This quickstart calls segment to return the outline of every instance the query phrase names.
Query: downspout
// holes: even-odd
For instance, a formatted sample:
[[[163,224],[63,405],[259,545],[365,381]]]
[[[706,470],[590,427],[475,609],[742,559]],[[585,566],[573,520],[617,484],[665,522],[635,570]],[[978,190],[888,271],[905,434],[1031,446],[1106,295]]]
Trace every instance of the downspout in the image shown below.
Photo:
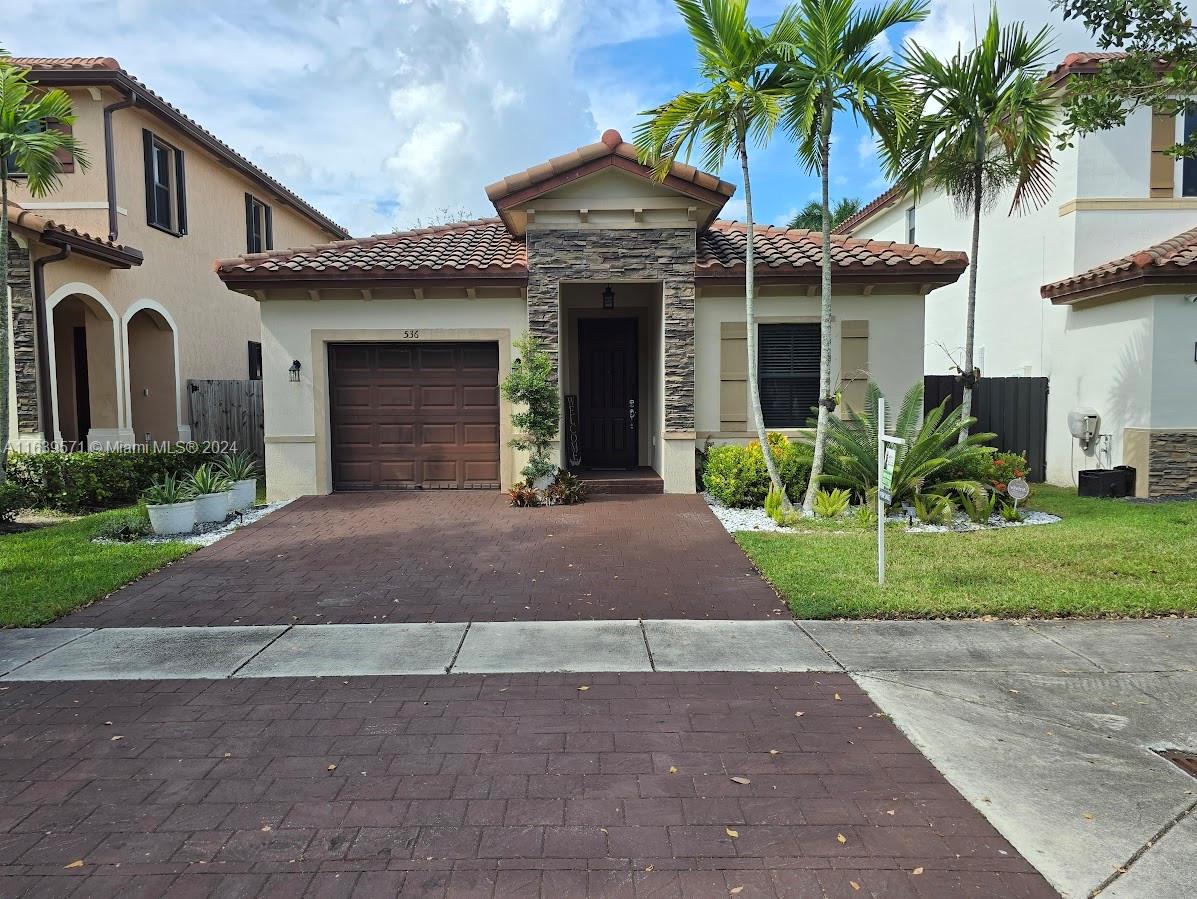
[[[44,280],[44,267],[48,264],[67,259],[71,254],[71,248],[63,245],[56,254],[36,259],[33,264],[33,284],[36,327],[36,347],[38,362],[38,374],[40,401],[40,412],[47,449],[52,449],[55,441],[51,387],[50,381],[48,315],[46,307]]]
[[[112,114],[116,111],[134,106],[138,100],[136,92],[131,92],[125,99],[106,106],[103,111],[103,123],[107,198],[109,231],[108,239],[113,242],[117,241],[119,231],[118,222],[116,178],[114,164],[114,144],[112,122]]]

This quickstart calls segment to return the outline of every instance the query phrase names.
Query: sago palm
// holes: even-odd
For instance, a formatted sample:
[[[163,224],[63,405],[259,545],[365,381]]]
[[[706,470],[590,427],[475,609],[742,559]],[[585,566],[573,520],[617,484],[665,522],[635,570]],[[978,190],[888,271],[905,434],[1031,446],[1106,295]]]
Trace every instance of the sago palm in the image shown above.
[[[635,141],[642,158],[663,180],[676,158],[688,159],[695,146],[700,148],[703,168],[717,173],[731,153],[739,163],[743,182],[746,220],[745,298],[749,394],[749,412],[760,442],[770,480],[780,494],[787,509],[791,507],[767,439],[757,380],[757,338],[754,284],[754,216],[748,152],[750,142],[761,147],[768,142],[782,117],[783,93],[776,66],[792,22],[787,12],[771,30],[761,30],[748,21],[747,0],[674,0],[695,45],[703,89],[683,92],[670,100],[641,114],[646,117],[637,127]]]
[[[61,170],[58,154],[65,150],[84,169],[90,164],[87,154],[71,135],[50,127],[56,123],[71,125],[74,120],[70,96],[60,88],[42,92],[29,78],[27,70],[11,64],[0,50],[0,483],[5,482],[7,467],[7,450],[10,438],[9,386],[11,382],[9,344],[10,317],[8,283],[8,192],[10,179],[21,178],[30,194],[41,197],[58,187]]]
[[[978,375],[974,362],[975,325],[982,213],[1008,192],[1012,192],[1011,212],[1041,205],[1050,198],[1054,165],[1051,154],[1055,108],[1052,88],[1043,78],[1045,65],[1053,50],[1050,30],[1046,27],[1030,37],[1021,22],[1001,27],[995,8],[978,45],[967,53],[958,48],[954,56],[945,60],[912,42],[905,54],[904,71],[914,89],[920,111],[887,160],[890,176],[917,199],[926,189],[940,190],[952,199],[960,215],[971,215],[972,227],[964,352],[960,373],[963,387],[962,414],[967,418],[972,412],[972,396]]]
[[[822,202],[815,200],[811,200],[789,221],[788,227],[795,229],[816,230],[822,228]],[[860,200],[856,198],[842,198],[832,206],[831,217],[831,226],[833,230],[860,210],[861,206]]]
[[[922,21],[928,13],[928,0],[889,0],[869,10],[860,10],[852,0],[800,0],[793,6],[786,50],[787,124],[797,141],[799,158],[809,171],[817,171],[821,179],[822,230],[820,395],[811,479],[803,503],[804,512],[811,512],[824,464],[828,420],[836,405],[831,382],[832,278],[831,267],[832,213],[829,194],[832,125],[837,111],[850,114],[878,133],[883,143],[893,144],[906,121],[911,98],[888,58],[877,51],[878,41],[892,27]]]

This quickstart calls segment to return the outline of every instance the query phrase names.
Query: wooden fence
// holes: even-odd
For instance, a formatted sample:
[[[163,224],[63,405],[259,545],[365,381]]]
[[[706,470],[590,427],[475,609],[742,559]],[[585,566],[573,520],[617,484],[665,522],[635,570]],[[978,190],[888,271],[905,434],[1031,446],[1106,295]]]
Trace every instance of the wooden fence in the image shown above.
[[[261,463],[264,459],[264,435],[262,382],[258,380],[190,380],[189,384],[190,420],[193,442],[219,444],[223,449],[249,450]]]

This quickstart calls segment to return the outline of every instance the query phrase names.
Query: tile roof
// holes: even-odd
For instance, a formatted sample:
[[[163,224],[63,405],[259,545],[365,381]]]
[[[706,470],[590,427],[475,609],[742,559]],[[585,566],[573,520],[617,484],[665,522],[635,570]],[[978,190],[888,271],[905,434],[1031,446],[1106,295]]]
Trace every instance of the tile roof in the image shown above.
[[[832,231],[836,234],[850,234],[855,227],[875,214],[901,198],[904,192],[894,185],[864,206],[851,216],[845,220]]]
[[[553,186],[545,186],[545,190],[551,189],[559,178],[593,161],[608,158],[623,159],[643,168],[636,147],[625,141],[616,129],[607,129],[599,142],[586,145],[515,174],[510,175],[486,187],[487,196],[497,206],[515,194],[523,194],[530,189],[553,181]],[[735,186],[685,163],[675,162],[670,167],[669,177],[726,198],[734,194]]]
[[[1157,280],[1172,281],[1183,279],[1197,289],[1197,228],[1193,228],[1172,238],[1137,252],[1103,264],[1071,277],[1041,286],[1041,296],[1052,300],[1054,304],[1069,304],[1100,295],[1112,293],[1137,282]]]
[[[244,157],[122,68],[117,60],[111,57],[8,57],[6,62],[31,69],[35,81],[55,86],[69,86],[73,84],[109,84],[126,93],[135,93],[141,106],[178,128],[217,157],[238,170],[250,180],[275,193],[297,211],[331,233],[348,238],[348,231]]]
[[[215,270],[224,280],[236,282],[246,279],[271,281],[291,279],[337,281],[392,279],[411,279],[525,278],[527,271],[526,243],[512,235],[499,218],[488,218],[402,232],[334,242],[317,246],[258,253],[217,261]]]
[[[928,281],[956,280],[967,266],[967,253],[892,242],[866,240],[832,234],[832,257],[837,277],[847,274],[880,274],[886,277],[903,275]],[[758,277],[818,277],[822,255],[821,232],[759,225],[755,229],[756,273]],[[711,228],[698,236],[697,277],[743,276],[745,269],[747,226],[738,222],[716,221]]]
[[[525,280],[527,275],[526,241],[511,235],[499,218],[491,218],[309,247],[249,255],[217,261],[216,272],[228,284],[239,287],[291,282],[352,285],[353,281],[484,281],[488,279]],[[968,266],[965,253],[835,236],[833,253],[837,274],[912,280],[929,283],[951,283]],[[821,248],[819,233],[757,225],[758,277],[805,281],[818,279]],[[746,229],[742,223],[718,221],[697,237],[696,279],[735,279],[743,277]]]
[[[1121,52],[1082,51],[1069,53],[1056,68],[1046,75],[1046,80],[1053,84],[1060,84],[1072,75],[1092,74],[1097,71],[1103,63],[1111,60],[1125,58],[1126,54]]]
[[[73,251],[125,268],[141,264],[143,257],[141,250],[98,237],[57,222],[38,213],[24,208],[15,202],[10,200],[6,209],[6,215],[10,226],[37,234],[42,241],[54,245],[70,245]]]

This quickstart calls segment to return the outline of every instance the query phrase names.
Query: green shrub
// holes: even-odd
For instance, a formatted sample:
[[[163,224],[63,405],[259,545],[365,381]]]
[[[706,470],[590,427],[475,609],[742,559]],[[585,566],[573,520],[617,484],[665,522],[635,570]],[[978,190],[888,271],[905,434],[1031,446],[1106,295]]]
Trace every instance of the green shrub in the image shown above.
[[[816,516],[823,518],[836,518],[843,514],[849,507],[852,496],[849,490],[842,488],[836,488],[829,491],[822,488],[816,492],[813,502],[813,510]]]
[[[29,492],[26,488],[10,480],[0,484],[0,525],[11,523],[19,512],[23,511],[33,506]]]
[[[565,469],[559,468],[552,483],[543,492],[546,505],[571,505],[585,502],[589,494],[589,486],[574,474]]]
[[[115,513],[104,521],[94,534],[96,538],[111,540],[119,542],[131,542],[151,534],[152,530],[145,507],[139,507]]]
[[[997,494],[982,487],[975,490],[964,490],[959,492],[958,497],[961,508],[973,523],[982,524],[987,524],[990,518],[995,511],[997,503]]]
[[[214,454],[182,448],[147,452],[138,450],[99,452],[9,454],[9,479],[28,492],[30,507],[72,512],[88,511],[133,505],[145,489],[168,474],[180,478],[186,477],[197,467],[214,459]]]
[[[515,349],[520,355],[512,364],[510,373],[500,386],[502,396],[516,406],[510,417],[517,434],[509,442],[510,447],[529,452],[529,462],[520,472],[531,482],[554,475],[557,467],[550,458],[550,448],[559,431],[560,397],[553,376],[553,358],[547,351],[539,338],[527,333],[515,342]]]
[[[771,487],[763,454],[757,440],[745,446],[726,444],[711,447],[706,456],[703,480],[705,489],[720,502],[729,507],[761,507]],[[770,433],[768,437],[781,478],[791,501],[798,502],[805,492],[811,468],[811,454],[808,446],[790,441],[784,434]]]
[[[913,498],[913,504],[916,517],[924,524],[933,525],[952,525],[956,508],[948,495],[916,493]]]
[[[541,499],[540,495],[530,481],[522,481],[516,483],[508,492],[511,507],[528,508],[540,505]]]

